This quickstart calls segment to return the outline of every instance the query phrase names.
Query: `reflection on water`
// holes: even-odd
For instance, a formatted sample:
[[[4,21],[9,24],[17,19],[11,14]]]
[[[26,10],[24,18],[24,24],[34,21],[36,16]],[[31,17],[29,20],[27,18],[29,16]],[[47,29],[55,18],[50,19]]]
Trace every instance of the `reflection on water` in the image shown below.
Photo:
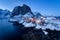
[[[15,26],[12,24],[7,21],[9,20],[4,19],[2,20],[0,20],[0,40],[3,40],[8,39],[8,40],[12,39],[17,37],[17,39],[19,34],[20,36],[20,32],[18,32],[22,30],[19,30],[17,26]],[[11,39],[9,39],[9,38],[10,38]]]

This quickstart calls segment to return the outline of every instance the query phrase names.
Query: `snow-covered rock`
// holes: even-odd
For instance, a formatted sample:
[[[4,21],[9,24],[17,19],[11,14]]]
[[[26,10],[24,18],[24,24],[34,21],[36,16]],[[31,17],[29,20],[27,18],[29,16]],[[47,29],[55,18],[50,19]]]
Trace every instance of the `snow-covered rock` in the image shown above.
[[[25,17],[30,18],[34,16],[29,12],[22,17]]]
[[[49,33],[47,31],[43,31],[45,34],[46,35]]]
[[[26,27],[35,27],[35,23],[34,25],[31,21],[30,23],[25,22],[22,24]]]

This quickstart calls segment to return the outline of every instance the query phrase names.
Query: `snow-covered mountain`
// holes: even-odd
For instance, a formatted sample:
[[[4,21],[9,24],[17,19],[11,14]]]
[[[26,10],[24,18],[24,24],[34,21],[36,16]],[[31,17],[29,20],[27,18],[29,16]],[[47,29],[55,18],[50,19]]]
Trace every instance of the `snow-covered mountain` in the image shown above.
[[[40,29],[40,28],[44,30],[47,29],[60,31],[60,20],[59,20],[54,16],[47,16],[49,17],[44,16],[37,12],[32,12],[29,6],[28,6],[24,4],[23,6],[19,6],[15,7],[11,14],[10,20],[9,21],[13,23],[14,22],[18,22],[20,25],[21,23],[26,27],[35,27],[35,29]]]
[[[40,40],[41,39],[41,40],[60,40],[60,35],[59,34],[60,34],[60,16],[44,16],[44,15],[42,15],[41,13],[38,12],[32,12],[31,8],[28,6],[24,4],[22,6],[17,6],[14,8],[12,12],[10,12],[9,10],[2,10],[2,9],[0,9],[0,19],[3,19],[4,20],[4,18],[8,18],[8,21],[10,21],[6,24],[7,25],[8,23],[10,24],[11,23],[14,25],[13,27],[16,29],[16,33],[14,32],[15,34],[19,36],[16,36],[18,38],[20,39],[20,37],[22,37],[22,39],[27,40],[29,39],[30,40],[31,39],[31,40]],[[8,25],[9,29],[11,26]],[[14,35],[14,39],[15,39],[15,35]],[[4,23],[5,24],[6,21]],[[19,35],[22,35],[22,36]],[[12,38],[9,39],[9,40]],[[9,23],[9,22],[11,22]],[[5,26],[4,27],[5,28]],[[1,23],[2,24],[2,23]],[[8,29],[8,28],[7,28]],[[18,33],[17,33],[18,32]],[[16,34],[17,33],[17,34]],[[8,38],[8,37],[7,38]],[[12,37],[13,38],[13,37]]]
[[[11,12],[10,11],[6,9],[7,10],[0,9],[0,19],[3,19],[9,17],[9,16]]]

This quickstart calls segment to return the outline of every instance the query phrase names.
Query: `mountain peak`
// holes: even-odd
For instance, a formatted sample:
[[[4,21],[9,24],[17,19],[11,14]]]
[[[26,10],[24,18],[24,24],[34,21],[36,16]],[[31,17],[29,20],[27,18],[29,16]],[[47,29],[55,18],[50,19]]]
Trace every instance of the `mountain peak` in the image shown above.
[[[29,12],[31,12],[31,11],[30,7],[25,4],[22,5],[24,6],[16,6],[13,10],[11,16],[13,16],[21,14],[23,15]]]

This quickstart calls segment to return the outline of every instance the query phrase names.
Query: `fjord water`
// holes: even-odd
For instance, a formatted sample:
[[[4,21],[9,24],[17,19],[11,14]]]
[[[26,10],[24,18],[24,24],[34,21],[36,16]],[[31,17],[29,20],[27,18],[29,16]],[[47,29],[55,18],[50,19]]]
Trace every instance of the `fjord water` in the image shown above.
[[[20,35],[18,27],[13,25],[14,24],[9,23],[7,19],[0,19],[0,40],[7,40],[5,39],[10,40],[11,38],[11,40],[15,38],[17,39],[18,37],[18,35]]]

